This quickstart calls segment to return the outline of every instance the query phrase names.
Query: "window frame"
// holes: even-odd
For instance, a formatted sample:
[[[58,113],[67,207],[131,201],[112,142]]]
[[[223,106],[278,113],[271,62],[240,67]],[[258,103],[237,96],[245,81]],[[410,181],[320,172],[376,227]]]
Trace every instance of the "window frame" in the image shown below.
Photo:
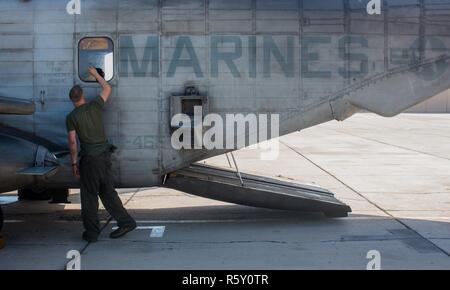
[[[84,35],[79,35],[76,39],[75,61],[76,65],[76,77],[78,81],[83,83],[87,85],[95,84],[98,82],[94,81],[89,81],[83,80],[80,76],[80,42],[85,39],[90,38],[106,38],[110,41],[111,41],[112,46],[113,60],[113,71],[112,78],[108,81],[106,82],[110,83],[115,81],[116,77],[116,73],[117,67],[116,63],[117,57],[116,45],[113,37],[109,35],[103,35],[105,34],[97,35],[86,35],[82,34]]]

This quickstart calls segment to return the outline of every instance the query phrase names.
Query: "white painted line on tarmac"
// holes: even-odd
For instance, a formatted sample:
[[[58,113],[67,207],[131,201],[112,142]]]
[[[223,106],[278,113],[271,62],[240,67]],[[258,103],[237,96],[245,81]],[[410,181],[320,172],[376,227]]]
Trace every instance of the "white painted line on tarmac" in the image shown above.
[[[149,237],[152,238],[162,238],[164,234],[166,226],[139,226],[134,230],[150,230],[150,233]],[[118,227],[116,226],[111,228],[114,230],[118,229]]]
[[[4,220],[4,223],[22,223],[25,221],[23,220]]]
[[[162,238],[164,234],[165,230],[165,226],[156,226],[155,228],[154,226],[150,233],[150,238]]]

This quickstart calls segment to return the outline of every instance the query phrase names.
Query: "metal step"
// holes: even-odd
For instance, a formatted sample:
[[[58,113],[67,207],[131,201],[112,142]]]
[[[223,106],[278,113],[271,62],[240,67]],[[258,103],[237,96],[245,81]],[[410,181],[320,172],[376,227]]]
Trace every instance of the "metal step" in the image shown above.
[[[164,186],[202,197],[243,205],[273,209],[302,211],[307,212],[321,212],[330,217],[346,217],[351,210],[349,206],[336,199],[332,193],[327,190],[318,187],[282,181],[270,178],[246,174],[241,174],[243,186],[235,171],[199,164],[194,164],[188,167],[169,174]]]
[[[16,174],[23,175],[41,176],[45,176],[57,170],[59,168],[56,166],[53,166],[49,167],[30,167],[22,169],[16,172],[18,173]]]

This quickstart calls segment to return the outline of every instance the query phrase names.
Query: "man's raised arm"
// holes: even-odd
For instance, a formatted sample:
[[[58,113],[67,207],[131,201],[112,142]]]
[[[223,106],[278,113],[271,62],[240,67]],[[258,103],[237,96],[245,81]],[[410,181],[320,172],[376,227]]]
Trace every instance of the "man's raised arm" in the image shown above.
[[[88,69],[89,74],[91,75],[98,81],[102,88],[102,91],[100,95],[104,101],[106,103],[111,93],[111,86],[105,80],[97,71],[95,67],[90,66]]]

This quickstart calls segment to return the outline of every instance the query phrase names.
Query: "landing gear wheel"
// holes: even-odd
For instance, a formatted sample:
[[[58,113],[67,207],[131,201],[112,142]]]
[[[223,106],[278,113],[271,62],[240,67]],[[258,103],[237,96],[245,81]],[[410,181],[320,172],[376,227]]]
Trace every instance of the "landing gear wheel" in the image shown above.
[[[52,199],[49,203],[71,203],[68,201],[69,189],[65,188],[61,189],[41,189],[33,188],[31,189],[22,189],[18,190],[19,200],[48,200]]]
[[[18,192],[19,200],[49,200],[51,197],[50,192],[46,189],[39,189],[35,188],[33,189],[19,189]]]
[[[49,190],[52,198],[53,199],[49,202],[52,203],[63,203],[68,204],[72,203],[68,200],[69,190],[70,189],[51,189],[53,190]]]

